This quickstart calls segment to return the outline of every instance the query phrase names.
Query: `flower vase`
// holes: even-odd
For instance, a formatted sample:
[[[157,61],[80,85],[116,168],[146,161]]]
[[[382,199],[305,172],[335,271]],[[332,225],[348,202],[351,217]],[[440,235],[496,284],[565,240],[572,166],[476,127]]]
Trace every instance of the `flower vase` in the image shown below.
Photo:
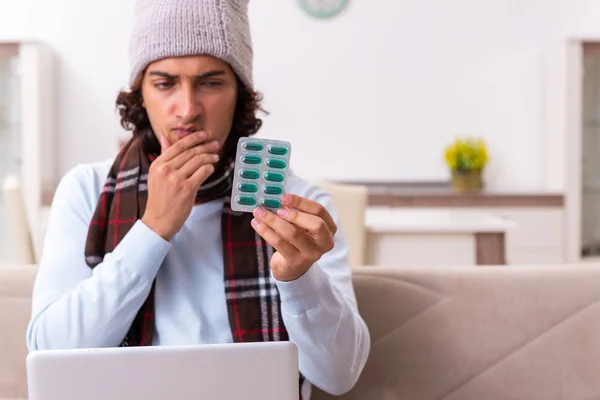
[[[482,174],[482,170],[458,170],[452,171],[452,175],[451,184],[455,191],[460,192],[467,192],[478,191],[484,188]]]

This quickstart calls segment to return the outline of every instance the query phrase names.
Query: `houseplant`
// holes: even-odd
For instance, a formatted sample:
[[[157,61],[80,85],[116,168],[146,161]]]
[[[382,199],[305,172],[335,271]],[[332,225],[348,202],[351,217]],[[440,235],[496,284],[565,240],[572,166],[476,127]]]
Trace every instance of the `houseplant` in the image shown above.
[[[482,174],[489,158],[486,144],[483,139],[479,138],[465,137],[467,138],[459,138],[445,148],[445,160],[451,172],[452,185],[455,190],[461,192],[483,189],[484,185]]]

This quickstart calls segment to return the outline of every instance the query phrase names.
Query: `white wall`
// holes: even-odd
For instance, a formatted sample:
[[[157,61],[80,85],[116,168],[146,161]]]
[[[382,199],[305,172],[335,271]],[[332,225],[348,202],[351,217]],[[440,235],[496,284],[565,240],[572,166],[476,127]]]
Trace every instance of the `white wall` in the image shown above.
[[[546,50],[567,35],[600,36],[600,2],[593,0],[427,0],[423,1],[353,0],[343,16],[329,21],[318,21],[304,15],[294,1],[250,0],[255,48],[255,77],[258,88],[266,94],[265,106],[272,114],[266,118],[262,135],[290,140],[294,145],[293,166],[301,175],[346,179],[403,180],[439,180],[448,177],[441,155],[445,144],[459,134],[482,135],[488,140],[493,159],[488,172],[489,185],[494,188],[537,189],[544,182],[542,104],[543,55]],[[18,2],[0,0],[0,37],[29,34],[52,44],[60,57],[60,90],[57,94],[60,111],[60,172],[64,172],[77,163],[101,159],[113,155],[119,130],[113,102],[119,89],[125,85],[127,72],[127,44],[133,0],[80,1],[76,0],[20,0],[19,18],[32,17],[24,29],[22,24],[2,24],[7,19],[4,10]]]
[[[296,153],[312,153],[319,160],[325,160],[333,147],[340,150],[335,163],[325,168],[319,163],[302,163],[297,169],[312,176],[324,170],[336,178],[431,180],[445,178],[447,173],[441,157],[442,147],[456,135],[465,133],[484,136],[490,144],[493,159],[488,175],[490,187],[536,189],[543,183],[542,72],[544,51],[566,35],[577,34],[596,35],[600,30],[600,3],[580,0],[525,1],[487,0],[396,2],[373,0],[369,1],[353,1],[343,17],[326,23],[310,20],[297,11],[292,0],[270,5],[270,13],[279,17],[254,28],[258,59],[270,60],[271,65],[257,64],[257,80],[269,99],[268,106],[273,112],[265,127],[269,136],[286,135],[295,143]],[[290,101],[283,89],[300,94],[300,99]],[[256,7],[255,17],[266,15],[266,11]],[[327,145],[312,148],[317,142]],[[282,31],[275,36],[273,30]]]
[[[26,22],[28,0],[0,0],[0,39],[8,40],[13,39],[20,39],[29,36],[29,26]]]
[[[60,109],[59,124],[59,143],[62,150],[59,159],[59,169],[62,174],[78,163],[101,160],[114,155],[117,148],[117,137],[121,131],[115,109],[115,100],[119,90],[126,86],[128,62],[127,57],[127,39],[131,25],[133,1],[115,0],[89,1],[61,0],[28,0],[31,8],[31,16],[32,36],[49,43],[55,50],[59,58],[58,76],[60,91],[56,94]]]

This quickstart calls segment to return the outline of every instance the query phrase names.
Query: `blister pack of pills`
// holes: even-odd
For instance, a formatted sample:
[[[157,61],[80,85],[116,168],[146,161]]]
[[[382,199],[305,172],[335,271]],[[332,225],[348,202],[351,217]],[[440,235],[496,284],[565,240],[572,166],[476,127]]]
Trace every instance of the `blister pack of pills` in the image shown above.
[[[238,141],[231,201],[231,207],[233,211],[251,212],[257,207],[263,207],[271,210],[275,210],[281,207],[281,197],[285,193],[291,153],[291,143],[284,141],[256,138],[243,137]]]

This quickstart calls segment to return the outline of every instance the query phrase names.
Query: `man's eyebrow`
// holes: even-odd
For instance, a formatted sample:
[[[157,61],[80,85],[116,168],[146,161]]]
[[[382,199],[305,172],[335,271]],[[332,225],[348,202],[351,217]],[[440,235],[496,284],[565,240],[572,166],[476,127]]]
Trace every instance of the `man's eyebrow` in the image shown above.
[[[212,70],[196,76],[195,78],[199,80],[209,78],[215,76],[225,75],[225,70]]]
[[[178,77],[177,76],[169,74],[165,72],[157,71],[152,71],[148,73],[150,74],[148,75],[158,76],[170,79],[174,79]]]
[[[226,72],[223,70],[211,70],[213,71],[208,71],[199,75],[196,75],[194,78],[199,80],[209,78],[215,76],[224,75]],[[169,79],[176,79],[178,76],[166,73],[167,72],[157,71],[152,71],[148,73],[150,75],[163,77]]]

